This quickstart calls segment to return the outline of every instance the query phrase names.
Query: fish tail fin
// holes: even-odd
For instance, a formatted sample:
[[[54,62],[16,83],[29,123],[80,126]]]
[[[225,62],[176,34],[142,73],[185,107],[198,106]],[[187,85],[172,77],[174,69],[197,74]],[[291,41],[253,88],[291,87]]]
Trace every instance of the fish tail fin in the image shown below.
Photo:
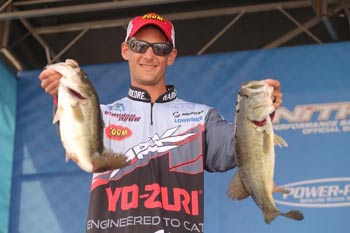
[[[300,211],[296,210],[292,210],[286,213],[282,213],[280,214],[288,218],[300,221],[301,219],[302,221],[304,217],[303,215]]]
[[[280,211],[276,210],[277,211],[264,212],[264,218],[266,223],[269,224],[279,215],[281,215],[288,218],[295,220],[299,220],[297,221],[303,220],[304,216],[303,215],[300,211],[296,210],[292,210],[286,213],[281,213]]]
[[[281,137],[275,134],[274,135],[274,141],[275,145],[277,145],[281,147],[283,146],[286,147],[288,146],[288,143]]]
[[[236,173],[232,179],[227,190],[227,195],[232,199],[240,200],[244,199],[250,195],[242,183],[239,177],[238,173]]]
[[[124,154],[120,153],[114,153],[109,151],[105,151],[101,154],[103,155],[98,154],[94,155],[91,160],[93,167],[93,172],[103,172],[109,170],[113,170],[122,168],[128,165],[130,163],[127,161],[127,157]]]

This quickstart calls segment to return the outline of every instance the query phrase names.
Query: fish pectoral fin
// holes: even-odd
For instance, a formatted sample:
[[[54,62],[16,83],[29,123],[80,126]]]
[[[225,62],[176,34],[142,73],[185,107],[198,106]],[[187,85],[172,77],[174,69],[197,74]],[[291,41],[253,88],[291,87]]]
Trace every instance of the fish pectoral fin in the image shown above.
[[[81,108],[79,104],[78,104],[74,106],[72,106],[73,111],[73,115],[74,119],[75,119],[79,122],[83,122],[84,118],[84,115]]]
[[[52,123],[54,124],[60,120],[62,112],[63,112],[63,107],[62,105],[58,105],[58,107],[54,116],[53,121]]]
[[[108,151],[104,151],[101,155],[97,153],[92,157],[91,162],[93,166],[93,172],[102,172],[110,170],[113,170],[122,168],[128,165],[130,163],[127,161],[127,157],[123,154],[119,153],[115,153]]]
[[[237,172],[232,179],[227,190],[227,195],[232,199],[241,200],[247,198],[250,194],[246,189],[241,181]]]
[[[277,145],[281,147],[283,146],[286,147],[288,146],[288,143],[281,137],[275,134],[274,135],[274,141],[275,145]]]
[[[274,192],[278,192],[286,194],[289,194],[290,192],[291,191],[280,186],[276,186],[275,184],[273,191]]]

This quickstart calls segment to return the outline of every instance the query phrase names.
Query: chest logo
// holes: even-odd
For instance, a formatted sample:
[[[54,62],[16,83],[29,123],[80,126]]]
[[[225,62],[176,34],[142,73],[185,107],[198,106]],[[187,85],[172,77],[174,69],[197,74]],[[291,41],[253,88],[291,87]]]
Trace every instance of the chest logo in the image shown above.
[[[111,124],[105,128],[105,134],[109,139],[114,140],[120,141],[125,139],[131,136],[132,134],[132,132],[130,128],[119,125],[117,125]]]

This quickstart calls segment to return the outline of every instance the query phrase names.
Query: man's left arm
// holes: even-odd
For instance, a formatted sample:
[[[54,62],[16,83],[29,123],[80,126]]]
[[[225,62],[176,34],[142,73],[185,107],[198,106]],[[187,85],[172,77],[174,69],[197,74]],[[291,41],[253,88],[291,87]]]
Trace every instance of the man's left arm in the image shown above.
[[[205,157],[205,170],[212,172],[223,172],[235,167],[235,160],[234,153],[235,155],[234,140],[234,124],[227,122],[222,116],[219,112],[212,108],[207,114],[206,119],[205,145],[206,150]]]

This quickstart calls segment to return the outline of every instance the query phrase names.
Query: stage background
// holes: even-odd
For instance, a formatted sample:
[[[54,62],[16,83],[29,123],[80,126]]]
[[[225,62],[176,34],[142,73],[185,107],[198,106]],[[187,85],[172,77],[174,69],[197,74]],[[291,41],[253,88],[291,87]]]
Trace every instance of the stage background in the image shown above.
[[[275,78],[281,80],[284,97],[283,107],[278,111],[275,132],[284,138],[289,144],[288,148],[277,149],[275,180],[278,185],[287,185],[293,193],[289,196],[275,195],[278,206],[283,212],[293,209],[300,209],[306,217],[301,223],[280,216],[269,225],[265,224],[261,211],[249,198],[241,201],[232,201],[226,195],[227,186],[236,169],[223,173],[205,173],[205,233],[225,232],[291,232],[316,232],[320,233],[341,232],[349,228],[350,204],[350,83],[349,79],[350,55],[350,43],[335,43],[333,44],[230,53],[178,58],[167,74],[168,83],[175,84],[180,98],[215,106],[229,122],[233,122],[236,96],[238,88],[243,81],[270,78]],[[63,149],[57,136],[56,130],[52,125],[52,100],[41,88],[38,78],[39,70],[19,73],[18,85],[16,127],[16,135],[12,183],[10,221],[10,232],[34,232],[71,233],[84,232],[88,202],[89,188],[91,176],[81,171],[72,162],[66,163]],[[101,103],[108,103],[126,95],[129,84],[128,63],[87,66],[83,68],[89,75],[99,94]]]
[[[14,145],[15,125],[16,99],[16,78],[0,61],[0,156],[1,160],[0,165],[0,232],[8,232],[9,215],[10,205],[12,166],[13,153]]]

